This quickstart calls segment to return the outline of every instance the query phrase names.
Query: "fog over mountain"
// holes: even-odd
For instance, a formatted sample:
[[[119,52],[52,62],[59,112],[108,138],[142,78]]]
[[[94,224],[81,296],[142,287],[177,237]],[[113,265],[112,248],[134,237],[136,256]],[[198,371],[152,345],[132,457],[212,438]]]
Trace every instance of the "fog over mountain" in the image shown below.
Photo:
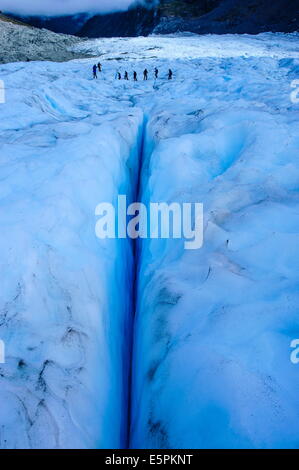
[[[18,0],[0,0],[0,9],[6,7],[19,18],[34,26],[46,28],[56,32],[74,34],[79,36],[92,38],[121,36],[125,37],[136,36],[146,36],[153,33],[158,34],[169,34],[179,32],[190,32],[200,34],[210,34],[243,33],[256,34],[267,31],[278,32],[293,32],[299,30],[299,0],[268,0],[134,0],[87,0],[83,2],[77,0],[64,2],[48,0],[42,4],[37,0],[31,0],[25,4]]]
[[[155,0],[86,0],[42,0],[44,1],[36,0],[9,0],[0,0],[0,10],[5,12],[19,15],[34,16],[49,16],[72,15],[80,13],[89,13],[93,14],[98,13],[106,13],[114,11],[124,11],[134,4],[141,3],[144,5],[149,5],[157,3]]]
[[[131,8],[127,11],[104,15],[97,15],[88,19],[78,35],[85,37],[126,36],[145,36],[152,33],[161,34],[170,34],[180,32],[190,32],[200,34],[210,34],[243,33],[256,34],[267,31],[280,32],[293,32],[299,30],[299,0],[293,0],[291,4],[286,0],[229,0],[160,0],[159,4],[153,9],[139,7]]]

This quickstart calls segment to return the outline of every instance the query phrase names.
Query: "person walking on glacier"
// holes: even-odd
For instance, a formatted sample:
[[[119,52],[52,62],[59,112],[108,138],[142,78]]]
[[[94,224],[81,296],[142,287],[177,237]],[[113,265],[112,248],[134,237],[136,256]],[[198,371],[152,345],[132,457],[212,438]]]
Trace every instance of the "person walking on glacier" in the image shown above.
[[[129,80],[128,72],[126,71],[125,70],[124,78],[125,80]]]
[[[98,70],[101,74],[102,70],[102,65],[100,62],[97,64]]]
[[[135,71],[134,70],[133,75],[134,81],[138,81],[137,76],[137,72]]]
[[[159,72],[157,68],[157,66],[154,70],[154,75],[156,80],[158,77]]]
[[[95,64],[93,67],[93,78],[96,79],[97,79],[97,67]]]
[[[148,71],[146,68],[143,73],[143,78],[144,80],[148,80]]]
[[[173,73],[171,69],[169,69],[168,76],[168,80],[171,80],[173,76]]]

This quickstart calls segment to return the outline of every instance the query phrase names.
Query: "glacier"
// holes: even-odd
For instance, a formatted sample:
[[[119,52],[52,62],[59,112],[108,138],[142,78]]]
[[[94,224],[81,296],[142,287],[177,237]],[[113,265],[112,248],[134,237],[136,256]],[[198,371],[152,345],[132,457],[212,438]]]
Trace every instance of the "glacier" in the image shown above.
[[[252,35],[201,36],[189,35],[125,39],[118,38],[87,41],[74,47],[76,53],[98,55],[93,59],[82,59],[64,63],[36,62],[0,65],[0,77],[5,83],[6,102],[0,105],[0,226],[0,337],[6,344],[6,364],[0,364],[0,448],[298,448],[299,423],[299,370],[290,360],[290,342],[299,335],[298,304],[298,234],[299,228],[298,105],[290,100],[291,82],[299,76],[298,34],[266,34]],[[199,202],[204,204],[204,247],[195,252],[184,250],[184,240],[98,240],[95,234],[95,208],[101,201],[116,204],[118,194],[126,194],[129,201],[156,202]],[[114,80],[117,71],[138,72],[139,82]],[[104,66],[98,80],[92,80],[91,67],[99,59]],[[151,71],[148,82],[140,80],[145,65]],[[167,81],[167,68],[172,67],[175,79]],[[159,80],[153,80],[153,67],[159,67]]]
[[[143,118],[139,110],[129,108],[125,100],[104,97],[100,106],[96,85],[84,79],[73,80],[76,71],[82,69],[82,64],[71,64],[71,70],[62,65],[33,63],[28,65],[12,64],[1,68],[1,76],[5,72],[6,103],[1,106],[1,295],[0,335],[6,346],[6,363],[1,367],[0,386],[1,403],[0,412],[1,431],[0,438],[1,448],[87,448],[125,446],[127,438],[128,365],[130,354],[132,297],[133,249],[128,241],[116,240],[99,241],[94,235],[95,207],[101,200],[115,202],[120,189],[133,199]]]

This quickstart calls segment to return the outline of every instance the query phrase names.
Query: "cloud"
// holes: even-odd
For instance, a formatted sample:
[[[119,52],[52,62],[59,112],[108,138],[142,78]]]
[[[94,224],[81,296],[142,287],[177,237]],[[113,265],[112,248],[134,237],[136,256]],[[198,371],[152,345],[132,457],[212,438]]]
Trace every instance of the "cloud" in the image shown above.
[[[130,5],[136,3],[136,0],[0,0],[0,10],[4,12],[8,12],[23,15],[41,15],[50,16],[83,13],[83,12],[90,13],[105,13],[115,11],[127,10]],[[146,4],[155,3],[150,0],[141,0]]]

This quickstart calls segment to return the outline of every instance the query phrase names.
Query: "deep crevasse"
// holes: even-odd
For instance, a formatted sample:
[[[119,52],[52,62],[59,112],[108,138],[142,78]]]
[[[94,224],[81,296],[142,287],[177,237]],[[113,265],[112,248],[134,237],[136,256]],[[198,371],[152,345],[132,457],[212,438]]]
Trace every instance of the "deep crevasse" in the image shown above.
[[[1,107],[1,174],[0,337],[7,342],[7,363],[0,366],[0,430],[0,447],[123,447],[130,438],[130,447],[296,447],[298,431],[298,373],[289,359],[289,342],[297,333],[297,249],[298,241],[297,192],[299,180],[297,163],[298,119],[289,99],[290,83],[299,65],[292,36],[264,35],[255,38],[222,37],[230,46],[220,58],[218,38],[180,38],[171,43],[171,38],[95,41],[90,44],[103,52],[104,71],[99,82],[89,80],[91,61],[77,61],[67,64],[13,64],[0,67],[7,86],[7,103]],[[140,156],[143,160],[139,196],[144,201],[204,202],[205,208],[205,245],[198,253],[184,251],[182,240],[141,241],[134,256],[134,246],[129,241],[97,240],[94,231],[96,205],[101,202],[116,202],[117,194],[127,194],[130,201],[136,197]],[[144,62],[155,53],[161,76],[160,81],[136,84],[112,81],[123,50],[125,68],[143,70]],[[135,295],[136,307],[130,424],[127,416],[132,321]],[[170,65],[175,71],[175,80],[169,84],[164,77]],[[137,286],[132,294],[136,268]],[[148,123],[142,138],[144,120]]]

